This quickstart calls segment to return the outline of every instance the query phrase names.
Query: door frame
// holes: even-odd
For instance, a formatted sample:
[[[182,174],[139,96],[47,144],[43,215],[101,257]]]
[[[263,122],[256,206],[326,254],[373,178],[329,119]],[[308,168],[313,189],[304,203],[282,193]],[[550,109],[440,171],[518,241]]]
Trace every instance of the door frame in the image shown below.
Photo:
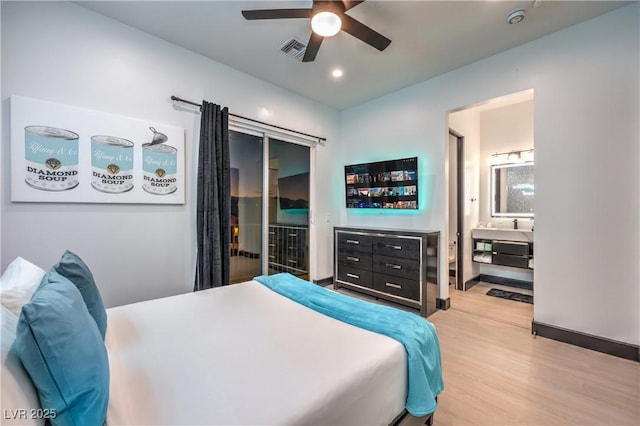
[[[308,231],[309,263],[309,281],[317,275],[317,266],[315,261],[317,257],[316,248],[316,232],[314,212],[316,197],[315,183],[316,179],[316,147],[323,144],[315,138],[302,136],[288,131],[270,127],[234,117],[230,117],[228,129],[234,131],[261,137],[263,146],[263,189],[262,200],[263,205],[262,218],[262,247],[261,260],[263,274],[268,274],[268,216],[269,196],[268,192],[269,176],[269,144],[270,138],[282,141],[309,147],[309,171],[310,175],[309,194]]]
[[[456,289],[466,291],[466,286],[464,280],[464,240],[463,236],[464,226],[464,142],[464,136],[449,127],[449,135],[456,138],[456,227],[456,285]]]

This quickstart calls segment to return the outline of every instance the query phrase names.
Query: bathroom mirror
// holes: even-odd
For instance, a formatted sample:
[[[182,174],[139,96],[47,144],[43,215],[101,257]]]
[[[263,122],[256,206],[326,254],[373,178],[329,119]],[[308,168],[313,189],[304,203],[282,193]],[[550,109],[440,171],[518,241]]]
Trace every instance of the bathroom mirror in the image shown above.
[[[534,218],[534,166],[533,162],[524,162],[526,163],[504,164],[495,165],[491,166],[491,215],[495,217],[512,217],[517,218],[519,217]]]

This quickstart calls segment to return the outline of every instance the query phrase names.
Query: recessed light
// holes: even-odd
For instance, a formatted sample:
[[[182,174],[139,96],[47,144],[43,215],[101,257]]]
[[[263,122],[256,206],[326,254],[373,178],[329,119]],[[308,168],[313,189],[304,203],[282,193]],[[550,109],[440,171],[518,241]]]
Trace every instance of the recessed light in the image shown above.
[[[343,76],[343,71],[341,69],[337,68],[338,69],[334,69],[331,74],[333,78],[339,78]]]

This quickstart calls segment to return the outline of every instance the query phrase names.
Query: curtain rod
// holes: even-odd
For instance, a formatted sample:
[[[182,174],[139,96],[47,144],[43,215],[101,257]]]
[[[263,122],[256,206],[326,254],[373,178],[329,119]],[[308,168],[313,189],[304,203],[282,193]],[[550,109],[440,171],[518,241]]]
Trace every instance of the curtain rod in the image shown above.
[[[228,115],[238,118],[252,122],[260,124],[274,128],[286,131],[317,139],[322,142],[326,141],[326,138],[321,137],[301,132],[283,127],[271,124],[243,116],[231,113]],[[180,98],[176,96],[171,96],[171,100],[176,102],[180,102],[192,105],[197,107],[202,108],[202,105],[191,101]]]

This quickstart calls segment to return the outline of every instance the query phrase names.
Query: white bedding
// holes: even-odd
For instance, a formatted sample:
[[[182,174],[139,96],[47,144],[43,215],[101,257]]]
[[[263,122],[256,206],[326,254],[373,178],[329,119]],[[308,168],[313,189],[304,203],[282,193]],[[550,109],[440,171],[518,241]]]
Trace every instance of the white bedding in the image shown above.
[[[111,372],[110,397],[107,425],[127,424],[310,425],[365,425],[388,424],[404,409],[407,384],[407,364],[405,350],[400,343],[388,337],[358,328],[318,313],[275,293],[256,281],[108,309],[107,343]]]

